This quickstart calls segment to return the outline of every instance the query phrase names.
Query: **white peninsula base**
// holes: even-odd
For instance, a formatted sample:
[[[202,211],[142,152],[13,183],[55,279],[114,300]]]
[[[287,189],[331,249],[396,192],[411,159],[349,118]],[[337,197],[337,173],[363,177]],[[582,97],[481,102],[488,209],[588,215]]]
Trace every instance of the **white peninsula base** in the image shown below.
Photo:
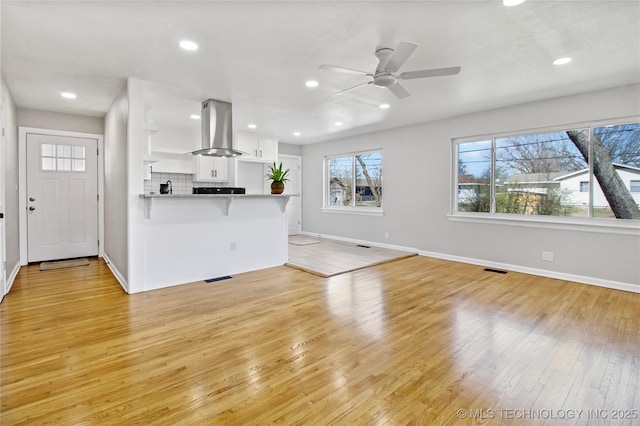
[[[150,214],[145,215],[143,251],[144,265],[143,273],[144,291],[282,265],[287,262],[288,246],[286,204],[289,197],[280,195],[196,195],[192,196],[176,195],[142,195],[146,203],[154,203]]]

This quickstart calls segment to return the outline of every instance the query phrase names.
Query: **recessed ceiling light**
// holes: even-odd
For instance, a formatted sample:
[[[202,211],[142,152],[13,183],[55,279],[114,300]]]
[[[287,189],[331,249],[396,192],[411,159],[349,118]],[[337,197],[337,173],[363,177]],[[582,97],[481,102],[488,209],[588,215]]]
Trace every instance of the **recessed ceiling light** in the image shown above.
[[[200,119],[200,116],[196,114],[192,114],[191,113],[190,118],[196,120]]]
[[[337,121],[333,124],[336,126],[341,126],[344,124],[341,122]]]
[[[564,65],[570,63],[572,60],[572,58],[568,57],[564,57],[554,60],[553,63],[555,65]]]
[[[63,98],[70,99],[75,99],[77,98],[76,94],[69,92],[62,92],[61,95]]]
[[[257,127],[257,125],[252,123],[250,124],[248,124],[248,128],[252,129],[256,129]]]
[[[503,0],[503,5],[509,7],[518,5],[524,2],[526,0]]]
[[[310,88],[313,88],[318,86],[319,85],[318,81],[312,80],[308,80],[310,81],[306,81],[305,85]]]
[[[301,133],[297,131],[292,134],[295,136],[301,136]]]
[[[391,106],[388,104],[380,104],[379,107],[381,109],[387,109]]]
[[[181,48],[185,50],[194,51],[198,49],[198,45],[195,43],[191,41],[184,40],[179,43],[179,44]]]

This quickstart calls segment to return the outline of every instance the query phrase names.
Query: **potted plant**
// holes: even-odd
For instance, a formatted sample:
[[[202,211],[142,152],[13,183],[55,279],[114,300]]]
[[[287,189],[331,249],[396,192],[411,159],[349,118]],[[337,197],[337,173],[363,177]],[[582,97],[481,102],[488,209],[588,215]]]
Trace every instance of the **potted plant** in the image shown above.
[[[289,169],[283,170],[283,165],[281,161],[278,167],[274,161],[273,165],[269,166],[269,172],[266,176],[268,179],[273,181],[271,184],[271,194],[282,194],[285,187],[284,183],[290,180],[287,177],[290,170]]]

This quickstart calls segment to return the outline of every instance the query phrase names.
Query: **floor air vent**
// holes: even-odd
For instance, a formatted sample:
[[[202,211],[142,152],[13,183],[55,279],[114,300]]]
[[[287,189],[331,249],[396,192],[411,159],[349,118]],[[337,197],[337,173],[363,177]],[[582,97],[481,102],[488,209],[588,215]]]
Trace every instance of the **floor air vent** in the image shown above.
[[[370,246],[362,245],[358,244],[360,245],[356,245],[357,247],[366,248],[371,248]]]
[[[506,271],[500,270],[489,268],[485,268],[484,271],[496,273],[501,274],[505,274],[508,272]]]
[[[233,278],[230,276],[224,276],[222,277],[214,278],[203,280],[207,283],[210,283],[225,280]]]

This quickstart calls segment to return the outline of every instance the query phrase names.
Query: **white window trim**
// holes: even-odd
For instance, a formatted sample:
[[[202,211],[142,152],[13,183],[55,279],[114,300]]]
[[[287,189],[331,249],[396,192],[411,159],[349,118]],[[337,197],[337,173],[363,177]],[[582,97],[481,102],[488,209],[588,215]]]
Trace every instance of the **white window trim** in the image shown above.
[[[341,154],[327,155],[324,157],[323,172],[323,199],[321,211],[322,213],[343,214],[349,214],[373,216],[384,216],[384,198],[383,198],[381,207],[343,206],[330,206],[327,204],[328,194],[328,160],[331,158],[346,157],[348,156],[353,157],[360,155],[379,152],[382,156],[382,163],[384,169],[384,157],[382,148],[374,149],[361,151],[349,152]]]
[[[561,131],[572,128],[587,128],[591,129],[611,125],[621,125],[640,121],[640,116],[621,117],[604,120],[598,120],[522,130],[518,130],[473,136],[468,136],[451,139],[451,169],[452,183],[450,212],[448,216],[449,221],[484,223],[517,226],[524,226],[570,230],[577,230],[601,233],[608,233],[640,236],[640,221],[627,219],[583,218],[570,218],[562,216],[530,215],[504,214],[493,212],[494,207],[492,202],[491,212],[461,212],[457,210],[458,184],[458,159],[457,146],[461,143],[493,139],[525,134]],[[592,188],[593,164],[589,163],[590,175],[589,185],[590,193]],[[491,191],[494,192],[494,174],[492,170],[491,185]],[[492,169],[495,161],[492,157]]]
[[[383,216],[384,212],[380,206],[380,208],[360,207],[323,207],[320,211],[324,213],[339,214],[363,215],[374,216]]]
[[[585,218],[570,218],[559,216],[541,216],[525,215],[495,214],[463,212],[448,215],[448,221],[512,226],[578,231],[611,234],[617,234],[633,236],[640,236],[640,221],[623,219]]]

